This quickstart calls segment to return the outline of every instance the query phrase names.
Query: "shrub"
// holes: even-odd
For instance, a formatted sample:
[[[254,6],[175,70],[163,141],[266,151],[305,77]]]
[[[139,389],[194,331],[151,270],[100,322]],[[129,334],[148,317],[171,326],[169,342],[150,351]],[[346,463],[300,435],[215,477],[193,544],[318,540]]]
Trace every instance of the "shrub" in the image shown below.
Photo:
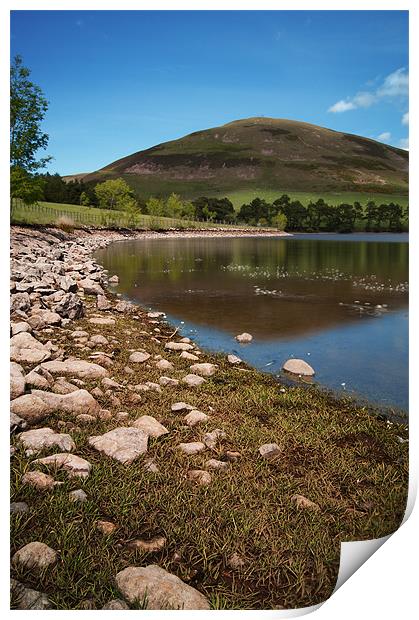
[[[73,231],[75,227],[75,223],[73,219],[67,216],[61,216],[56,220],[55,224],[56,226],[66,232],[73,232]]]

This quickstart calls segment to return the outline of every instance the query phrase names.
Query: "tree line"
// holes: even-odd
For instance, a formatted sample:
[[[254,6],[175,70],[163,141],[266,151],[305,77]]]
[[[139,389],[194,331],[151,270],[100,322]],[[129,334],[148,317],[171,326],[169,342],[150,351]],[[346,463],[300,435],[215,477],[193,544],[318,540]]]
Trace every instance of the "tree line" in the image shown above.
[[[305,206],[298,200],[292,200],[290,196],[285,194],[270,203],[258,197],[244,205],[236,212],[232,203],[227,197],[219,198],[202,196],[192,200],[187,200],[174,193],[166,198],[152,196],[146,200],[136,197],[134,192],[123,178],[111,179],[95,185],[77,179],[67,182],[57,174],[47,174],[38,175],[41,182],[43,199],[48,202],[75,204],[122,211],[136,212],[158,217],[238,223],[260,226],[274,227],[283,230],[309,232],[351,232],[355,230],[400,232],[408,227],[408,207],[404,208],[399,204],[394,202],[378,204],[374,201],[368,201],[364,206],[359,202],[331,205],[321,198],[315,201],[311,201]]]
[[[320,198],[316,201],[310,201],[306,207],[298,200],[292,200],[289,195],[283,193],[281,197],[271,203],[256,197],[251,203],[242,205],[237,215],[237,220],[251,225],[270,226],[278,226],[278,220],[282,216],[286,222],[284,228],[288,231],[317,232],[331,232],[348,233],[357,230],[364,230],[368,232],[390,231],[399,232],[408,228],[408,205],[405,209],[399,204],[394,202],[378,204],[374,201],[369,201],[364,205],[358,202],[333,205],[327,203],[324,199]]]

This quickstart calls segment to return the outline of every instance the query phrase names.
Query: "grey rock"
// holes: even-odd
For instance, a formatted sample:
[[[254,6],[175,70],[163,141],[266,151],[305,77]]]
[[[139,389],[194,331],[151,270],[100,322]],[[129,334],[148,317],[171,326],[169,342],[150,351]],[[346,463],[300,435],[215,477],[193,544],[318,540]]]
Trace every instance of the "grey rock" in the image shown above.
[[[166,371],[170,372],[174,371],[175,368],[173,364],[167,360],[163,359],[160,359],[156,364],[156,368],[161,371]]]
[[[208,415],[198,410],[193,410],[189,412],[189,413],[185,415],[184,419],[187,425],[191,427],[192,427],[201,422],[204,422],[209,419]]]
[[[181,443],[177,446],[183,453],[189,455],[193,455],[203,451],[206,447],[204,443],[200,442],[189,442],[185,443]]]
[[[210,377],[214,375],[217,370],[217,366],[213,364],[209,363],[200,363],[190,366],[190,370],[195,374],[199,375],[203,377]]]
[[[116,575],[116,582],[117,586],[126,600],[131,603],[138,601],[146,600],[146,608],[152,610],[166,610],[170,609],[189,610],[208,610],[210,607],[207,598],[195,589],[183,582],[176,576],[155,565],[150,565],[146,567],[128,567]]]
[[[33,424],[41,421],[55,410],[50,406],[41,398],[32,394],[24,394],[11,402],[10,407],[11,412],[24,419],[30,424]]]
[[[259,453],[260,453],[262,457],[268,460],[273,459],[279,456],[282,452],[281,448],[275,443],[269,443],[271,444],[266,444],[262,445],[259,449]]]
[[[89,438],[88,443],[93,447],[99,451],[124,464],[130,464],[139,456],[147,452],[148,440],[148,436],[143,430],[132,427],[119,427],[99,436],[94,436]]]
[[[189,351],[182,351],[180,355],[180,358],[185,359],[192,361],[198,361],[199,359],[199,357],[198,356],[188,352]]]
[[[21,311],[26,312],[30,309],[31,305],[29,294],[26,292],[22,292],[11,295],[10,302],[10,306],[11,312]]]
[[[230,467],[230,463],[225,461],[221,461],[216,459],[209,459],[205,464],[206,468],[211,469],[224,471],[229,469]]]
[[[172,405],[171,408],[172,411],[175,412],[186,410],[192,410],[195,408],[194,407],[190,405],[183,402],[177,402]]]
[[[130,355],[128,362],[133,363],[143,363],[149,359],[150,358],[150,354],[143,352],[135,352]]]
[[[41,367],[53,374],[75,376],[82,379],[97,379],[109,376],[109,374],[107,370],[101,366],[95,363],[88,362],[84,360],[74,359],[68,359],[64,361],[55,360],[43,363]]]
[[[50,358],[51,354],[49,350],[40,342],[33,337],[29,332],[21,332],[11,338],[10,343],[11,350],[10,351],[10,357],[12,361],[25,364],[38,363]]]
[[[144,431],[148,435],[156,438],[168,433],[169,431],[153,417],[148,415],[144,415],[139,418],[133,422],[131,426],[139,429]]]
[[[62,317],[72,319],[72,320],[84,317],[84,303],[75,293],[71,293],[71,292],[64,295],[58,304],[54,306],[54,310]]]
[[[104,336],[100,334],[95,334],[90,337],[89,343],[91,343],[95,345],[108,345],[109,343],[108,339]]]
[[[29,387],[33,388],[42,389],[47,389],[53,385],[54,379],[52,375],[47,370],[42,368],[38,366],[27,374],[25,378],[26,383]]]
[[[27,321],[19,321],[21,322],[11,323],[11,332],[12,336],[19,334],[17,333],[27,332],[31,332],[31,327]]]
[[[163,376],[159,378],[159,383],[161,386],[168,387],[173,387],[178,385],[180,380],[169,377]]]
[[[16,552],[12,558],[12,564],[28,570],[34,569],[39,571],[47,568],[56,563],[58,556],[56,551],[47,545],[41,542],[36,541],[29,543]]]
[[[68,473],[69,477],[80,477],[85,478],[89,475],[91,468],[91,464],[86,460],[80,457],[70,453],[57,453],[44,458],[34,460],[33,464],[39,463],[48,466],[54,467],[58,469],[62,469]]]
[[[175,351],[188,351],[193,349],[193,345],[192,345],[188,343],[178,342],[174,342],[170,341],[165,344],[165,349]]]
[[[96,317],[96,316],[89,319],[89,323],[91,323],[94,325],[115,325],[116,322],[115,319],[111,319],[110,317]]]
[[[71,491],[69,494],[70,501],[83,503],[87,501],[88,497],[86,493],[81,489],[76,489],[78,490]]]
[[[26,455],[31,455],[48,448],[57,447],[63,451],[72,451],[76,447],[70,435],[66,434],[55,433],[51,428],[45,427],[46,428],[35,429],[24,432],[19,435],[19,442],[22,443],[26,451]]]
[[[10,412],[10,433],[12,433],[16,431],[17,430],[22,430],[26,428],[27,426],[27,421],[22,418],[21,418],[14,413]]]
[[[103,295],[98,295],[97,298],[97,308],[102,311],[110,310],[112,307],[112,303]]]
[[[239,364],[243,361],[238,356],[231,354],[227,356],[227,358],[228,362],[233,365],[238,364]]]
[[[18,514],[27,513],[29,510],[28,504],[25,502],[12,502],[10,505],[10,513],[14,514]]]
[[[25,586],[19,582],[11,578],[11,597],[13,602],[17,609],[26,610],[41,610],[50,609],[51,605],[46,594],[32,589]]]
[[[291,497],[291,501],[293,501],[299,509],[308,510],[315,512],[320,512],[320,506],[316,503],[310,500],[302,495],[296,494]]]
[[[26,382],[23,374],[23,370],[21,366],[15,362],[11,362],[10,367],[10,398],[14,399],[24,394],[25,390],[25,386]]]
[[[31,486],[41,491],[45,491],[50,490],[57,485],[53,477],[49,475],[39,471],[34,471],[30,472],[26,472],[22,478],[22,483],[25,485]]]
[[[313,376],[315,373],[314,369],[306,362],[304,360],[291,358],[285,362],[282,368],[285,371],[296,375],[309,376]]]
[[[188,479],[196,483],[200,486],[207,486],[211,483],[212,479],[211,475],[207,471],[203,470],[190,470],[187,475]]]
[[[62,395],[69,394],[78,390],[78,386],[66,380],[65,377],[58,377],[54,383],[51,388],[53,393]]]
[[[198,387],[202,385],[206,380],[202,377],[194,374],[189,374],[184,377],[183,377],[182,381],[190,387]]]
[[[215,429],[211,432],[206,433],[203,438],[203,441],[207,447],[211,449],[215,449],[218,441],[225,438],[226,436],[225,432],[221,429],[216,428],[218,429]]]
[[[241,334],[240,334],[235,337],[238,342],[243,344],[245,343],[249,343],[253,340],[253,336],[250,334],[245,332]]]

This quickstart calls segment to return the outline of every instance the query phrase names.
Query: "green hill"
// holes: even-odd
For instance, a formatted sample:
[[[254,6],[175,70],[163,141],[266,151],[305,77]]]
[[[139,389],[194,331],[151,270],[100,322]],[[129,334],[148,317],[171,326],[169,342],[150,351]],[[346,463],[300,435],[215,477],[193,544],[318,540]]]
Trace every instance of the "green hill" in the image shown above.
[[[219,127],[195,132],[177,140],[163,143],[120,159],[95,172],[85,176],[84,181],[98,181],[122,176],[135,190],[139,197],[147,198],[151,195],[166,195],[174,191],[187,198],[203,195],[232,195],[243,192],[252,195],[265,192],[280,194],[284,192],[300,192],[321,195],[347,193],[402,196],[408,193],[408,152],[367,138],[328,129],[302,122],[261,117],[238,120]]]

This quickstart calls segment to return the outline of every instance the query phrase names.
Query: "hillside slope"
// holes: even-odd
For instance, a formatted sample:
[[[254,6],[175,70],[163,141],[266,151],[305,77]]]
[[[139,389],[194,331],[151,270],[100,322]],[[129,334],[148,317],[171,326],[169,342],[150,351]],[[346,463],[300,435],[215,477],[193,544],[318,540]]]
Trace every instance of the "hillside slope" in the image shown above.
[[[123,176],[142,198],[174,191],[186,197],[234,192],[238,190],[250,189],[326,192],[345,191],[405,194],[408,187],[408,152],[363,137],[339,132],[302,122],[261,117],[238,120],[219,127],[195,132],[177,140],[166,142],[128,156],[114,162],[94,173],[83,178],[94,181]]]

